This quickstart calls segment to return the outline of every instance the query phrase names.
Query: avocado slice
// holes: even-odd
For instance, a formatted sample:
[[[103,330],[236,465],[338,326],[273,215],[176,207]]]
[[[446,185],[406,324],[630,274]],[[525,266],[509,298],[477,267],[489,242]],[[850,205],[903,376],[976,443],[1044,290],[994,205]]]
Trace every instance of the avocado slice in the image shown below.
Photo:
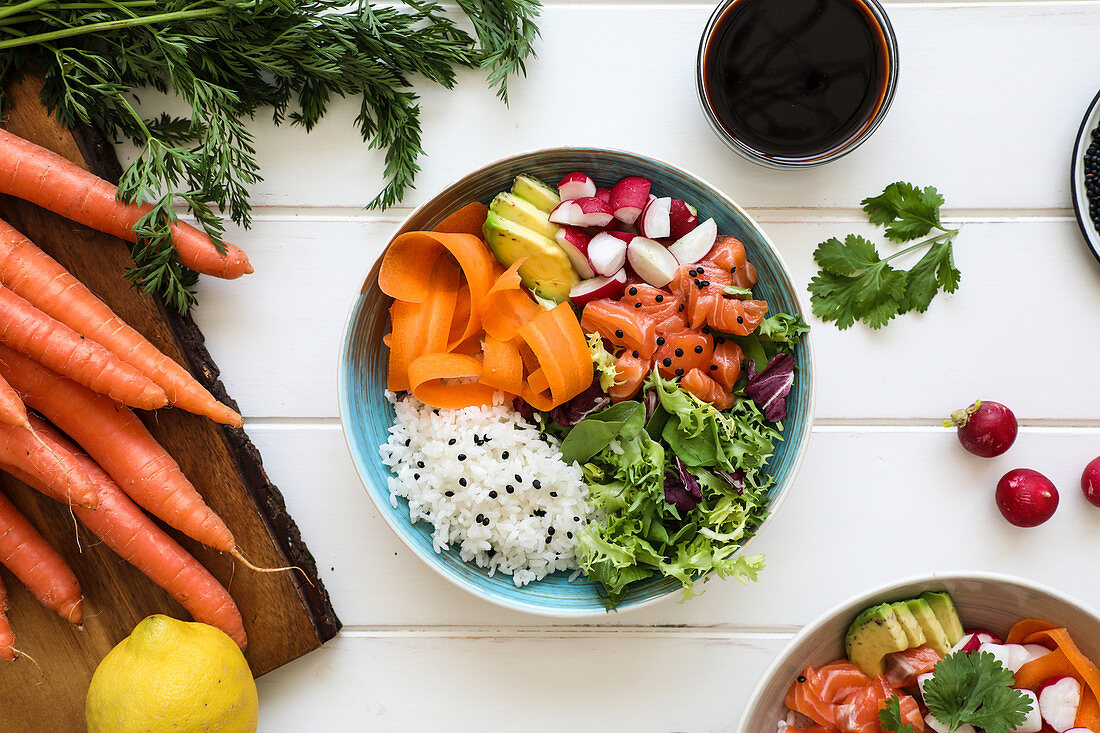
[[[499,261],[507,267],[520,258],[528,258],[519,268],[519,274],[524,284],[538,295],[558,303],[568,301],[570,289],[580,280],[565,252],[555,241],[498,214],[490,211],[485,222],[484,231],[487,243]]]
[[[884,658],[888,654],[906,650],[909,646],[908,637],[891,605],[887,603],[864,610],[852,623],[846,635],[845,644],[848,659],[867,675],[872,677],[885,673]]]
[[[556,190],[547,185],[537,178],[524,174],[520,174],[513,183],[512,192],[518,197],[527,201],[548,214],[562,202]]]
[[[926,643],[926,637],[924,632],[916,618],[903,601],[892,604],[892,608],[897,616],[907,637],[909,648],[918,647]]]
[[[946,656],[952,645],[948,643],[947,637],[945,632],[927,600],[922,597],[904,602],[916,618],[926,636],[926,643],[942,656]]]
[[[489,210],[505,218],[509,219],[538,233],[553,240],[561,227],[550,222],[547,213],[528,201],[510,192],[505,192],[496,196],[491,203]]]
[[[925,592],[920,597],[927,601],[944,631],[949,645],[953,646],[961,640],[964,634],[964,630],[957,610],[950,595],[944,592]]]

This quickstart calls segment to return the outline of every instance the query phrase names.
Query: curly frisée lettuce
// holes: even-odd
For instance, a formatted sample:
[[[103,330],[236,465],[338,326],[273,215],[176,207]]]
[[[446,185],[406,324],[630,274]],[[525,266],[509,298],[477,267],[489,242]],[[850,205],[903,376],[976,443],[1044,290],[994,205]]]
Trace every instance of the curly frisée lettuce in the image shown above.
[[[756,580],[765,563],[762,555],[745,557],[737,553],[766,515],[767,492],[774,480],[761,472],[780,435],[764,418],[752,400],[741,397],[735,407],[724,414],[679,387],[677,383],[652,374],[647,381],[647,393],[658,396],[649,417],[643,402],[625,401],[585,418],[568,433],[561,448],[566,461],[577,460],[581,465],[597,517],[579,533],[578,560],[588,579],[602,583],[609,609],[616,607],[630,583],[657,575],[675,578],[683,584],[686,598],[694,596],[694,583],[709,572],[747,582]]]

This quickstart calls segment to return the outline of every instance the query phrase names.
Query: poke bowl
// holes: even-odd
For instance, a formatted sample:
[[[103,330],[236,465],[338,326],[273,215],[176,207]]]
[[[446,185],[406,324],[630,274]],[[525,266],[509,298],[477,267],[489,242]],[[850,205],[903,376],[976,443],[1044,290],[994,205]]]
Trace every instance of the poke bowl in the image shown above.
[[[894,729],[877,718],[889,699],[898,698],[896,723],[910,723],[917,733],[947,731],[957,724],[960,733],[979,729],[964,718],[948,722],[935,717],[932,704],[944,719],[964,708],[947,687],[969,691],[966,674],[1001,675],[1008,692],[1024,702],[1009,723],[1001,716],[1012,714],[1008,702],[986,703],[1007,729],[1027,733],[1095,733],[1100,716],[1097,697],[1100,680],[1094,662],[1100,660],[1100,619],[1094,610],[1054,589],[1024,579],[994,573],[958,572],[922,576],[875,589],[827,612],[797,634],[765,672],[749,699],[737,731],[744,733],[846,730],[854,726],[877,731]],[[837,675],[849,675],[842,686]]]
[[[743,547],[779,507],[789,488],[803,458],[813,415],[813,362],[808,330],[802,320],[802,309],[788,269],[767,236],[734,201],[709,184],[667,163],[628,152],[600,148],[569,147],[533,151],[493,162],[457,180],[409,214],[396,231],[386,251],[369,272],[350,309],[340,359],[338,376],[341,421],[352,458],[363,485],[388,525],[414,553],[445,578],[483,599],[511,609],[560,617],[604,614],[613,606],[616,611],[639,607],[691,587],[694,581],[707,579],[720,562],[722,570],[717,575],[732,575],[742,580],[752,579],[760,565],[744,559]],[[677,205],[665,203],[675,195],[680,204],[691,201],[691,228],[697,230],[694,239],[709,231],[710,241],[736,246],[741,257],[751,258],[742,267],[741,272],[752,272],[750,291],[726,282],[731,276],[718,272],[715,283],[728,285],[732,293],[743,300],[732,301],[739,314],[754,301],[744,300],[746,297],[766,302],[769,316],[776,313],[771,330],[784,330],[774,322],[780,315],[794,335],[767,337],[767,351],[753,351],[759,355],[747,368],[755,366],[756,377],[764,379],[763,362],[786,361],[787,378],[780,404],[785,404],[785,414],[777,422],[764,424],[761,409],[753,401],[734,397],[731,411],[742,410],[756,416],[738,424],[753,425],[751,429],[768,432],[767,453],[761,457],[759,471],[751,470],[748,488],[736,483],[745,479],[744,470],[734,474],[729,485],[722,484],[722,489],[730,497],[722,503],[724,515],[731,514],[731,503],[736,511],[740,496],[753,497],[752,514],[746,509],[739,525],[721,538],[725,545],[714,564],[691,564],[709,552],[711,540],[700,536],[701,551],[697,547],[692,559],[668,572],[639,570],[640,565],[628,567],[632,561],[620,562],[613,571],[621,585],[610,603],[609,584],[591,581],[579,570],[552,563],[561,554],[548,555],[550,564],[534,575],[525,571],[501,571],[513,554],[504,546],[506,543],[528,541],[525,527],[537,523],[539,531],[547,535],[537,540],[546,544],[547,551],[560,547],[568,539],[580,545],[582,533],[597,515],[581,515],[581,512],[570,507],[577,502],[596,505],[589,471],[595,468],[584,460],[597,461],[599,456],[621,451],[620,440],[628,434],[652,446],[644,430],[616,433],[613,428],[602,445],[604,453],[568,464],[562,463],[562,431],[549,417],[549,412],[535,412],[518,398],[503,405],[502,394],[497,391],[494,405],[488,399],[481,409],[497,427],[473,430],[466,418],[468,411],[433,408],[431,398],[424,397],[424,403],[411,399],[415,387],[407,393],[397,391],[408,384],[395,383],[395,374],[406,377],[404,362],[401,362],[400,353],[423,347],[423,337],[411,335],[411,329],[405,325],[416,320],[402,320],[400,328],[392,325],[391,312],[398,314],[398,307],[429,308],[423,304],[409,302],[423,299],[423,282],[434,283],[438,273],[433,269],[430,275],[424,271],[434,267],[422,254],[443,242],[450,248],[478,241],[469,237],[484,231],[480,249],[490,250],[497,260],[491,260],[495,280],[492,293],[496,293],[511,276],[509,294],[523,301],[524,317],[514,316],[509,335],[529,321],[532,328],[525,338],[538,337],[540,333],[558,328],[552,323],[548,327],[534,313],[540,314],[540,318],[561,317],[563,334],[581,333],[582,329],[576,327],[590,304],[581,307],[579,299],[568,299],[569,292],[585,289],[586,284],[612,280],[612,287],[618,285],[617,297],[639,289],[657,293],[658,304],[666,296],[673,299],[667,290],[659,292],[640,280],[630,287],[609,277],[584,279],[578,288],[579,271],[572,272],[572,288],[553,282],[541,289],[547,279],[532,284],[524,267],[531,264],[531,258],[521,256],[514,262],[499,254],[500,235],[488,227],[498,225],[490,222],[498,211],[501,196],[510,196],[511,192],[539,202],[540,195],[561,201],[553,184],[576,171],[590,172],[591,177],[583,184],[600,190],[602,196],[618,181],[635,176],[652,182],[653,194],[660,194],[665,199],[656,201],[658,207],[665,205],[663,226],[669,226],[668,207]],[[588,381],[577,383],[577,389],[586,384],[589,386],[575,398],[555,409],[566,409],[609,384],[622,385],[622,364],[630,359],[631,350],[623,345],[618,336],[629,340],[631,336],[612,326],[612,332],[600,331],[617,344],[590,335],[581,334],[582,346],[569,349],[557,341],[536,352],[521,343],[525,361],[522,362],[523,390],[532,404],[547,408],[533,393],[554,394],[544,377],[539,389],[532,386],[543,372],[565,371],[566,356],[588,363],[585,367]],[[640,384],[636,387],[637,401],[633,398],[618,403],[613,408],[638,408],[643,393],[653,395],[652,380],[675,392],[683,369],[665,373],[669,381],[658,380],[657,369],[662,362],[647,351],[643,356],[637,349],[631,352],[650,372],[639,374],[638,379],[647,379],[644,391]],[[674,348],[677,355],[687,359],[700,354],[699,358],[717,359],[718,342],[726,339],[711,334],[685,334],[703,341]],[[554,501],[565,506],[550,505],[548,517],[546,509],[536,509],[516,520],[516,503],[523,492],[539,491],[540,502],[546,501],[546,496],[562,497]],[[451,307],[468,317],[470,312],[482,312],[483,305],[471,306],[471,292],[478,276],[472,272],[457,296],[449,294]],[[500,308],[484,309],[484,326],[490,332],[464,343],[473,343],[475,350],[486,350],[490,341],[499,345],[497,334],[488,327],[505,328],[496,323]],[[449,228],[453,215],[462,218],[471,209],[481,209],[481,220],[465,234],[433,233],[438,227]],[[471,364],[480,376],[483,363],[485,374],[490,374],[488,352],[475,358],[465,355],[451,355],[446,363]],[[485,525],[461,528],[463,539],[448,541],[444,531],[445,522],[457,523],[463,515],[467,524]],[[661,211],[649,216],[644,211],[636,211],[637,228],[661,226]],[[620,367],[616,370],[600,370],[598,353],[599,343],[612,350],[604,355]],[[511,512],[511,539],[491,534]],[[645,410],[646,429],[652,429],[652,416],[665,414],[660,407],[661,402],[650,400],[659,406],[650,405]],[[543,475],[538,480],[527,474],[533,470],[547,472],[547,461],[559,460],[561,470],[548,472],[556,475]],[[513,243],[515,231],[528,231],[521,226],[518,230],[508,221],[503,226],[505,244]],[[705,483],[701,489],[693,477],[681,473],[683,481],[694,484],[688,491],[700,494],[711,491]],[[508,451],[512,436],[532,435],[539,440],[518,444]],[[558,214],[547,214],[553,203],[544,207],[540,222],[529,226],[547,226],[548,217],[558,218]],[[661,257],[669,256],[660,250],[674,251],[638,235]],[[431,385],[454,386],[464,380],[440,378]],[[741,373],[740,385],[753,373],[742,374],[741,363],[734,364],[734,380]],[[665,344],[665,337],[657,336],[653,342],[655,332],[646,331],[652,349],[654,344]],[[513,201],[509,205],[519,205],[524,216],[534,210],[525,201]],[[701,410],[712,408],[712,404],[703,405],[695,397],[681,395]],[[704,310],[701,305],[687,311],[681,302],[679,312],[685,317]],[[679,516],[679,511],[662,504],[659,514]],[[602,408],[609,400],[601,402],[601,412],[588,411],[594,420],[610,413]],[[526,414],[513,420],[510,410],[514,405],[523,409]],[[660,540],[684,541],[680,535],[692,539],[682,530],[674,538],[666,534]],[[475,485],[481,486],[474,503],[465,502]],[[408,288],[419,294],[391,296],[396,289]],[[414,253],[403,257],[398,264],[387,264],[398,259],[397,248]],[[563,231],[581,231],[578,227],[559,227],[557,242],[560,243]],[[581,218],[581,225],[589,223],[579,206],[572,212]],[[603,297],[600,302],[608,303],[621,311],[625,306]],[[456,257],[484,257],[484,252],[467,252]],[[556,512],[564,515],[562,521],[548,527]],[[536,187],[535,195],[525,194],[519,186]],[[556,287],[560,291],[557,305],[549,298]],[[417,493],[415,496],[407,491],[408,484],[417,482]],[[517,453],[525,457],[521,468],[514,466]],[[622,279],[626,271],[635,272],[624,264],[616,277]],[[668,453],[668,458],[687,470],[693,470]],[[539,358],[546,360],[536,369],[528,362]],[[428,292],[450,293],[449,285]],[[567,196],[560,208],[569,208],[573,201]],[[577,269],[586,263],[566,258]],[[532,421],[541,434],[519,429],[531,428]],[[501,434],[499,423],[508,424],[511,428]],[[707,374],[707,366],[701,363],[696,371]],[[603,382],[599,375],[621,378]],[[520,394],[520,384],[506,394]],[[725,391],[722,400],[731,396],[732,385]],[[610,513],[598,515],[608,524]],[[469,385],[464,386],[472,393],[479,387]],[[585,230],[595,239],[595,228]],[[551,353],[561,353],[561,364]],[[605,291],[588,294],[589,300]],[[702,287],[698,276],[693,287]],[[476,456],[482,456],[482,465],[477,465]],[[454,523],[445,532],[455,533]],[[450,256],[439,246],[444,259]],[[485,504],[492,498],[492,511]],[[645,325],[657,319],[640,320]],[[449,488],[437,485],[447,480]],[[650,193],[647,203],[657,197]],[[635,308],[642,309],[642,303],[634,303]],[[382,292],[385,284],[391,295]],[[593,330],[586,321],[584,330]],[[521,505],[520,510],[527,511],[530,507]],[[485,214],[486,204],[493,209]],[[664,361],[671,365],[672,355]],[[630,238],[617,233],[626,242]],[[700,272],[705,261],[698,262]],[[529,301],[541,304],[537,309]],[[601,539],[593,538],[594,543],[602,543]],[[553,483],[561,474],[559,485]],[[457,302],[466,302],[466,305],[455,306]],[[414,498],[411,512],[409,499]],[[787,338],[788,347],[780,339]],[[585,352],[583,357],[578,354],[579,349]],[[428,295],[429,301],[439,300]],[[583,556],[576,548],[578,558]]]

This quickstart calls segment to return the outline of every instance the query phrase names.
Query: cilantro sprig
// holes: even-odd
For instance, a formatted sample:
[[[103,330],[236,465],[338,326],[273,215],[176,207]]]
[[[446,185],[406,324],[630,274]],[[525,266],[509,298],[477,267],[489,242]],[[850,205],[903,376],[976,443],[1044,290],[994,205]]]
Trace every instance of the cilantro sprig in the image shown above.
[[[990,733],[1009,733],[1024,722],[1032,704],[1028,696],[1013,687],[1015,681],[1012,672],[1004,668],[994,655],[987,653],[967,653],[959,651],[938,662],[932,675],[923,688],[925,702],[932,715],[952,732],[966,723]],[[879,714],[879,720],[884,730],[900,733],[913,733],[913,728],[902,720],[899,698],[893,696]]]
[[[818,245],[813,257],[822,269],[811,281],[809,287],[813,312],[824,321],[834,321],[842,331],[859,321],[874,329],[882,328],[894,317],[911,311],[924,312],[940,289],[951,294],[957,290],[961,275],[955,266],[952,246],[959,229],[946,228],[939,218],[944,199],[934,187],[919,188],[909,183],[896,182],[887,186],[881,195],[864,199],[861,203],[870,223],[885,226],[884,236],[893,243],[905,243],[924,237],[920,242],[882,258],[875,245],[864,237],[852,233],[842,241],[832,238]],[[889,263],[895,259],[925,247],[927,251],[910,270],[899,270]]]

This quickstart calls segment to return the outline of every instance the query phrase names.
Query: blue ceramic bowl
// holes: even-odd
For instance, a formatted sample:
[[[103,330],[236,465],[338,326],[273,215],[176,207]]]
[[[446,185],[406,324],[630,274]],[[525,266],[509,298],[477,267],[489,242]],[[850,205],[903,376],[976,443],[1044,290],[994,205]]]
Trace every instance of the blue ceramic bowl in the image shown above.
[[[391,475],[379,456],[378,447],[385,442],[395,414],[384,396],[388,353],[381,340],[388,329],[390,299],[377,288],[378,262],[374,263],[352,305],[340,357],[339,398],[344,433],[357,470],[372,500],[393,531],[424,561],[450,581],[487,600],[512,609],[553,616],[573,617],[606,613],[598,586],[581,578],[569,583],[567,573],[559,573],[517,589],[509,575],[489,576],[483,568],[462,561],[456,551],[434,552],[428,523],[411,524],[405,499],[391,507],[387,480]],[[393,234],[430,229],[453,211],[473,201],[489,202],[498,192],[508,189],[516,175],[524,172],[553,184],[570,171],[585,171],[606,187],[625,175],[640,175],[654,180],[654,190],[696,204],[702,218],[714,217],[721,233],[741,238],[760,276],[755,292],[770,303],[772,312],[803,313],[788,269],[763,231],[736,203],[702,180],[667,163],[631,153],[607,149],[570,147],[539,150],[499,160],[467,175],[415,210]],[[801,462],[811,429],[813,398],[813,376],[810,338],[805,338],[796,353],[797,370],[781,441],[767,468],[777,479],[769,495],[771,513],[776,512]],[[632,585],[618,610],[641,606],[678,591],[681,585],[673,579],[655,578]]]

